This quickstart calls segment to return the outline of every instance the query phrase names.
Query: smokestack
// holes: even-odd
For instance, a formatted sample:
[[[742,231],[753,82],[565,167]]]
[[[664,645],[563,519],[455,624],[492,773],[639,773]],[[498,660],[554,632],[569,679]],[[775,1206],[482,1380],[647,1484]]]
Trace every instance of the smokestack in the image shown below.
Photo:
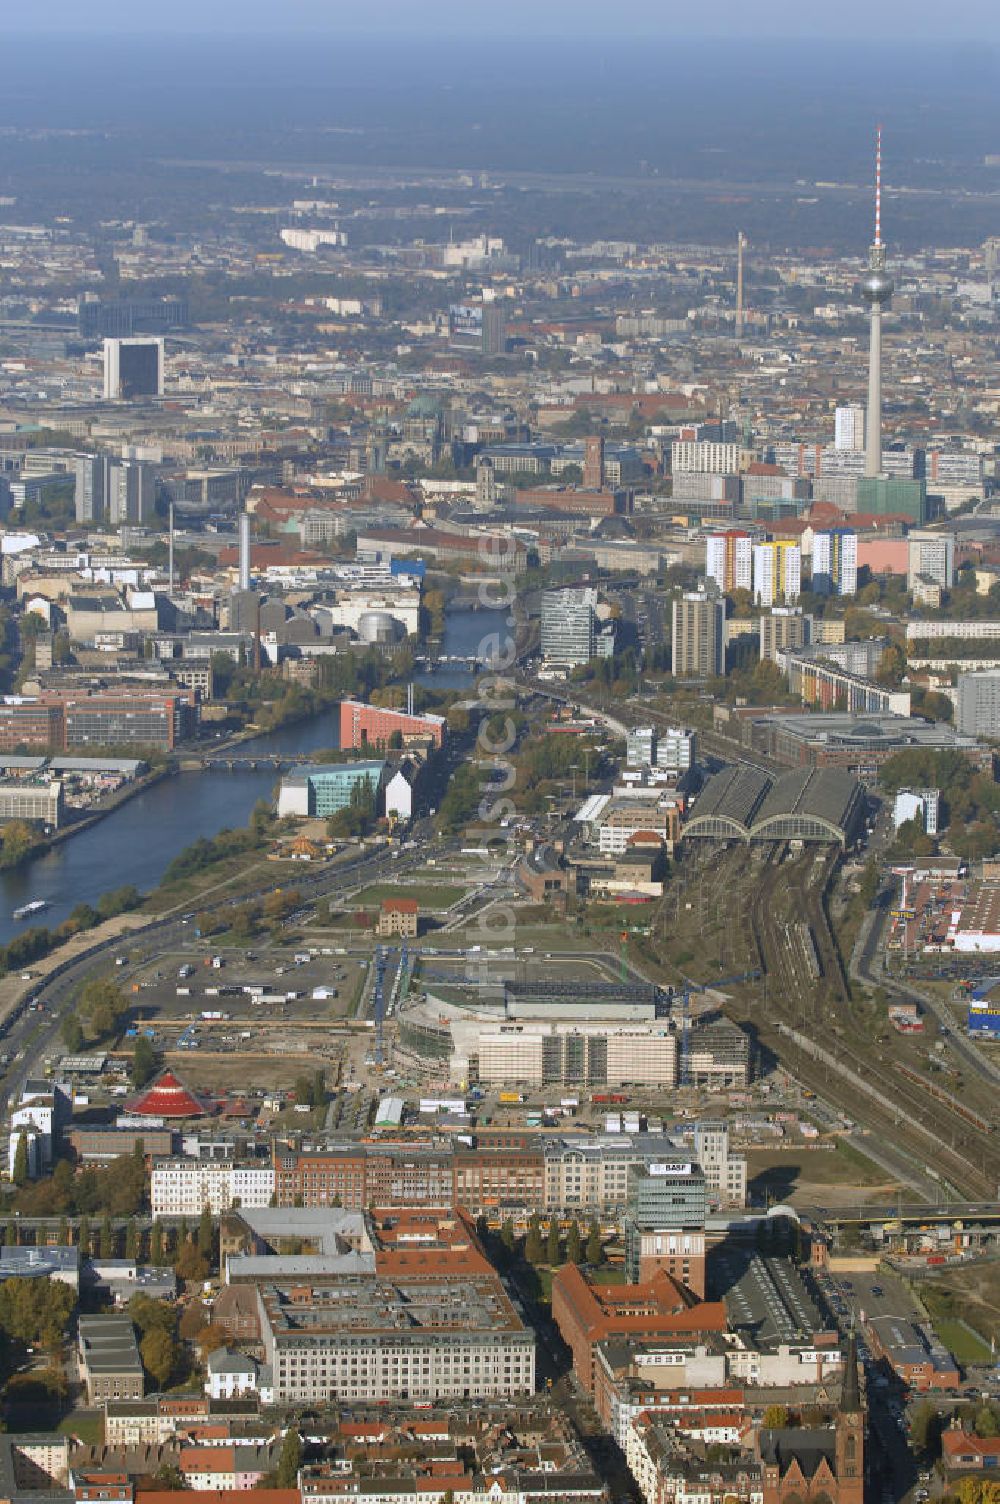
[[[172,501],[169,506],[168,576],[169,581],[168,594],[172,599],[174,592],[175,577],[174,570],[174,505]]]
[[[238,587],[241,592],[249,591],[251,586],[250,539],[250,515],[246,512],[242,512],[239,518],[239,568]]]
[[[411,681],[407,686],[407,715],[413,716],[414,695],[413,684]]]
[[[744,311],[744,261],[745,237],[741,230],[738,234],[737,257],[737,277],[736,300],[735,334],[737,341],[743,338]]]
[[[260,675],[262,664],[261,635],[261,601],[259,595],[256,602],[255,623],[253,641],[253,671],[256,676]]]

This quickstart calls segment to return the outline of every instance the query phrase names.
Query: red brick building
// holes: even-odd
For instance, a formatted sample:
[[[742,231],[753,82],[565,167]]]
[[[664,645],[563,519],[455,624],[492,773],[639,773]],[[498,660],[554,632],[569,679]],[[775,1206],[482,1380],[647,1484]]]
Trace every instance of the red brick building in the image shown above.
[[[763,1504],[864,1504],[864,1442],[865,1420],[858,1380],[856,1347],[852,1337],[848,1345],[840,1409],[829,1425],[822,1427],[786,1427],[762,1430],[758,1436],[763,1475]]]
[[[663,1270],[645,1284],[605,1285],[589,1282],[577,1266],[568,1263],[555,1273],[552,1289],[552,1316],[573,1356],[574,1371],[592,1396],[595,1384],[594,1349],[598,1343],[619,1336],[699,1338],[728,1329],[724,1303],[700,1301]]]
[[[429,737],[438,748],[443,744],[446,723],[443,717],[432,715],[410,715],[405,712],[345,699],[340,705],[340,749],[357,749],[362,747],[387,746],[395,733],[399,733],[404,741],[409,737]]]

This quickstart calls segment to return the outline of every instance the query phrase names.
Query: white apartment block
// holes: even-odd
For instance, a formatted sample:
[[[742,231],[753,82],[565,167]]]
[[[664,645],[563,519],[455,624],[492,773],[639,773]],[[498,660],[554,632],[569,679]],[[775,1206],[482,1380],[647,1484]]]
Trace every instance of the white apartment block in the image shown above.
[[[280,230],[280,239],[289,248],[313,255],[322,246],[342,247],[347,245],[347,234],[339,229],[308,229],[290,227]]]
[[[151,1208],[153,1216],[199,1216],[206,1205],[215,1216],[236,1206],[258,1208],[270,1206],[275,1188],[273,1166],[260,1164],[241,1165],[229,1162],[174,1159],[155,1163],[151,1175]]]
[[[706,576],[717,584],[720,593],[739,588],[750,590],[752,586],[752,539],[749,534],[734,532],[711,534],[706,540]]]
[[[801,588],[801,550],[798,545],[782,541],[754,545],[753,553],[753,592],[755,600],[758,604],[769,607],[778,604],[793,604],[798,598]]]
[[[1000,620],[969,620],[963,621],[941,620],[908,620],[906,627],[907,641],[953,638],[959,639],[1000,640]]]
[[[689,440],[685,441],[674,441],[671,446],[671,469],[673,473],[737,474],[746,469],[751,459],[751,452],[734,443]]]
[[[844,528],[827,531],[817,531],[813,539],[812,562],[812,581],[814,590],[837,595],[854,595],[857,588],[857,534]]]
[[[695,730],[670,727],[658,733],[655,759],[657,767],[682,772],[690,770],[697,757],[697,736]]]
[[[850,405],[852,406],[837,407],[835,413],[835,445],[836,449],[863,450],[865,446],[865,410],[863,406]]]
[[[907,587],[912,593],[919,578],[926,579],[946,590],[952,588],[954,580],[955,538],[951,533],[914,529],[908,535],[908,570]]]

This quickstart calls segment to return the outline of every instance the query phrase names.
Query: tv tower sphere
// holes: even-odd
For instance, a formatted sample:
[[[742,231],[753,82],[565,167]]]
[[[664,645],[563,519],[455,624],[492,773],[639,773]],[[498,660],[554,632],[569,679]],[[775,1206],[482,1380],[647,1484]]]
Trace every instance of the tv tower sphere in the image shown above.
[[[860,286],[867,302],[883,305],[890,301],[894,288],[893,280],[882,267],[871,266]],[[884,247],[878,247],[883,253],[884,260]],[[871,251],[877,250],[873,245]],[[874,259],[870,254],[870,261]]]

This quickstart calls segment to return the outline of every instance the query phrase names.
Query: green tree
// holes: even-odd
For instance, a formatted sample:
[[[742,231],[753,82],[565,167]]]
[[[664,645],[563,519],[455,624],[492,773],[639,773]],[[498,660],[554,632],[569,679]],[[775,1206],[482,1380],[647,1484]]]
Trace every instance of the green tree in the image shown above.
[[[6,823],[0,833],[4,866],[14,866],[24,858],[36,843],[36,838],[31,826],[22,820],[11,820]]]
[[[297,1486],[299,1469],[302,1461],[302,1444],[299,1432],[292,1427],[286,1432],[279,1459],[276,1474],[276,1487],[289,1489]]]
[[[12,1183],[18,1187],[24,1186],[28,1179],[28,1140],[26,1131],[22,1129],[19,1135],[11,1175]]]
[[[69,1013],[64,1016],[60,1028],[61,1037],[63,1043],[70,1054],[77,1054],[81,1049],[84,1042],[83,1031],[79,1019],[75,1013]]]
[[[940,1441],[943,1428],[943,1417],[932,1402],[925,1400],[915,1407],[911,1414],[910,1442],[913,1449],[922,1460],[931,1461],[936,1459],[940,1451]]]
[[[877,858],[873,856],[868,859],[864,868],[860,882],[860,892],[862,901],[867,909],[871,907],[879,890],[881,879],[881,869]]]
[[[581,1234],[577,1222],[573,1221],[570,1225],[567,1236],[566,1257],[567,1262],[576,1265],[581,1263],[583,1255]]]
[[[210,1322],[199,1331],[196,1340],[203,1363],[211,1352],[226,1346],[229,1340],[229,1333],[227,1328],[223,1325]]]
[[[515,1236],[513,1223],[511,1219],[507,1217],[502,1224],[500,1231],[500,1242],[508,1256],[512,1256],[515,1248]]]
[[[559,1228],[557,1219],[554,1215],[550,1217],[546,1245],[546,1260],[550,1267],[554,1267],[560,1263],[560,1243]]]
[[[88,1216],[82,1216],[79,1225],[77,1242],[81,1259],[90,1257],[91,1248],[90,1225]]]
[[[603,1255],[603,1246],[599,1224],[595,1219],[590,1225],[586,1246],[586,1260],[589,1265],[600,1265]]]
[[[153,1221],[150,1237],[150,1263],[155,1267],[160,1267],[163,1263],[163,1228],[161,1220],[157,1219]]]
[[[153,1475],[154,1482],[157,1490],[168,1491],[182,1491],[187,1489],[187,1480],[177,1465],[165,1462],[161,1464]]]
[[[787,1407],[781,1404],[773,1404],[766,1407],[763,1413],[762,1420],[763,1426],[768,1429],[782,1429],[788,1425],[789,1413]]]
[[[531,1218],[525,1243],[525,1257],[533,1266],[543,1263],[545,1251],[542,1240],[539,1220],[536,1214]]]
[[[140,1234],[139,1225],[134,1219],[130,1219],[127,1226],[125,1245],[125,1259],[138,1260],[140,1253]]]
[[[178,1354],[176,1342],[168,1331],[153,1328],[144,1336],[140,1345],[140,1353],[144,1367],[158,1388],[162,1389],[167,1386],[177,1365]]]
[[[113,1258],[115,1253],[115,1236],[110,1218],[106,1213],[101,1224],[99,1246],[101,1259],[107,1259]]]
[[[7,1279],[0,1286],[0,1330],[6,1337],[23,1345],[60,1344],[75,1301],[74,1292],[66,1285],[46,1277],[38,1280]]]
[[[975,1420],[975,1431],[977,1436],[985,1439],[994,1438],[1000,1435],[1000,1411],[996,1405],[986,1402],[977,1410]]]
[[[210,1207],[206,1204],[203,1208],[200,1217],[197,1235],[197,1249],[199,1254],[210,1266],[213,1261],[214,1253],[214,1244],[213,1221]]]
[[[137,1038],[133,1049],[132,1070],[133,1083],[137,1089],[141,1088],[150,1080],[154,1073],[156,1064],[155,1052],[151,1041],[147,1035],[141,1033]]]
[[[185,1240],[179,1243],[174,1263],[174,1268],[178,1279],[195,1282],[203,1281],[209,1273],[209,1263],[199,1251],[195,1243]]]

